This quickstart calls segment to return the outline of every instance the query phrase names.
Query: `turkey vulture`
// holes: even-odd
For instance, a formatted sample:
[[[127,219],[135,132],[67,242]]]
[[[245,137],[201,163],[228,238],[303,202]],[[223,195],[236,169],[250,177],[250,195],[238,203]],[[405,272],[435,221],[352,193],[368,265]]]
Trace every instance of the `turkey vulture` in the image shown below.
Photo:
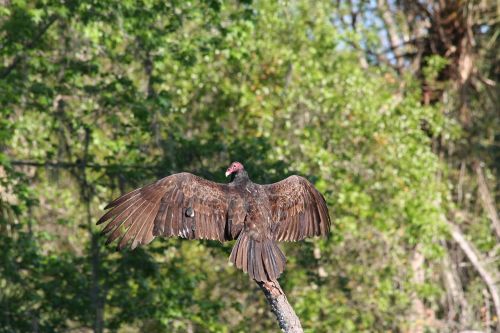
[[[230,258],[236,267],[248,273],[251,278],[257,281],[269,281],[276,280],[284,270],[286,259],[276,242],[280,241],[298,241],[307,237],[328,235],[330,225],[330,219],[325,200],[315,187],[305,178],[294,175],[276,183],[263,185],[253,183],[241,163],[233,162],[226,171],[226,177],[232,174],[232,181],[227,184],[215,183],[189,173],[173,174],[141,188],[132,191],[116,199],[104,208],[110,210],[101,217],[97,224],[109,221],[102,231],[108,237],[106,245],[120,237],[118,250],[129,245],[133,249],[139,245],[148,244],[156,236],[178,236],[189,239],[206,239],[217,240],[221,242],[236,239]]]

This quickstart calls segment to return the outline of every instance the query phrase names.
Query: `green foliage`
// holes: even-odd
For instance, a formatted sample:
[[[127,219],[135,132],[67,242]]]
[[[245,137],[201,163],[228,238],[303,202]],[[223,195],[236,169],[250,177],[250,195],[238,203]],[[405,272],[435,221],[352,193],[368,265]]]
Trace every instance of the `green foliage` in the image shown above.
[[[439,74],[448,64],[448,60],[445,58],[441,56],[437,55],[433,55],[426,58],[427,62],[426,67],[423,68],[423,74],[426,81],[431,82],[435,82]]]
[[[276,326],[255,286],[242,274],[226,264],[231,244],[160,239],[144,249],[119,254],[103,244],[93,223],[102,212],[103,204],[124,191],[173,172],[188,171],[222,182],[224,169],[232,159],[244,162],[255,182],[272,182],[295,172],[307,176],[325,194],[334,223],[329,239],[284,245],[290,262],[281,281],[308,332],[351,332],[400,331],[406,327],[412,295],[418,291],[431,303],[440,292],[439,279],[433,277],[423,286],[414,286],[409,261],[414,248],[420,247],[431,267],[440,260],[447,185],[437,177],[442,166],[430,146],[430,139],[421,129],[422,118],[428,121],[435,135],[448,135],[451,126],[435,108],[421,106],[419,86],[409,77],[404,94],[399,97],[399,83],[392,73],[376,67],[360,69],[357,56],[340,42],[351,37],[329,23],[335,9],[327,0],[310,7],[306,0],[289,3],[197,1],[65,1],[14,1],[1,10],[2,44],[0,147],[1,194],[0,273],[0,332],[30,331],[36,325],[42,332],[94,326],[96,313],[103,310],[105,327],[111,331],[183,332],[189,328],[201,332],[275,331]],[[440,58],[429,58],[427,77],[430,81],[447,64]],[[23,160],[60,163],[59,167],[13,167],[12,162]],[[10,73],[5,70],[17,61]]]

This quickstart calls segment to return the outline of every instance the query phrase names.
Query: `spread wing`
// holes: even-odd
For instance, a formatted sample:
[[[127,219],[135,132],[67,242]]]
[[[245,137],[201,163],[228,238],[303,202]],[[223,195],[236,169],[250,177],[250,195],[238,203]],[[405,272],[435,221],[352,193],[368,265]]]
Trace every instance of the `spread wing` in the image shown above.
[[[306,179],[302,177],[294,175],[287,178],[279,182],[264,186],[269,198],[271,206],[273,219],[273,235],[275,240],[280,241],[296,241],[313,236],[322,236],[328,234],[330,227],[330,219],[326,203],[324,198],[314,186]]]
[[[142,244],[147,244],[152,241],[155,236],[178,236],[190,239],[209,239],[222,241],[231,239],[234,232],[227,228],[228,208],[231,212],[231,224],[228,228],[241,229],[245,213],[234,210],[244,205],[234,204],[243,201],[238,193],[227,185],[209,181],[189,173],[180,173],[166,177],[146,186],[132,191],[118,198],[104,208],[109,210],[96,224],[100,224],[110,220],[102,232],[108,236],[107,244],[120,237],[118,249],[124,248],[131,242],[132,249]]]

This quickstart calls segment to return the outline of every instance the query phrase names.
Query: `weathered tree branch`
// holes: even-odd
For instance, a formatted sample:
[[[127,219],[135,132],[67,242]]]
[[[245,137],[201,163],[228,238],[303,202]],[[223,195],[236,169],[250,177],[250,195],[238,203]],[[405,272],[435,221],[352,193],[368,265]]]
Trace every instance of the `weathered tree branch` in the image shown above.
[[[55,162],[49,161],[43,161],[15,160],[11,160],[10,164],[18,166],[48,167],[53,168],[69,169],[74,168],[83,168],[98,169],[117,169],[121,168],[126,169],[143,169],[150,170],[153,168],[157,168],[157,166],[151,165],[132,165],[112,164],[102,165],[104,164],[92,163],[88,162],[84,163],[80,162],[63,162],[59,161]]]
[[[401,50],[397,46],[402,44],[399,36],[397,30],[397,26],[395,22],[388,2],[383,0],[378,0],[377,3],[380,11],[381,17],[383,21],[386,28],[387,36],[392,50],[393,50],[396,59],[397,69],[401,75],[404,67],[403,57],[402,59],[401,55]]]
[[[478,253],[473,244],[470,243],[464,236],[459,228],[455,224],[448,222],[452,236],[455,241],[460,247],[467,257],[486,285],[493,301],[494,306],[497,319],[500,318],[500,291],[496,285],[496,277],[494,272],[490,272],[484,265]],[[500,322],[497,322],[497,328],[500,332]]]
[[[278,281],[271,281],[269,282],[257,282],[257,283],[264,293],[268,302],[271,306],[271,310],[275,315],[282,331],[286,333],[304,333],[299,319],[295,313],[292,307],[289,303]]]

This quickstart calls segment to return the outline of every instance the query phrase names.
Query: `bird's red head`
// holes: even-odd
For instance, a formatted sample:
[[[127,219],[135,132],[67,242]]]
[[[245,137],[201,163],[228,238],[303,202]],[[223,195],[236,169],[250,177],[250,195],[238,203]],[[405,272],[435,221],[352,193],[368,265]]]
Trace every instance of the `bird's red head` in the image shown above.
[[[232,174],[235,173],[240,172],[238,171],[244,170],[244,169],[243,165],[239,162],[233,162],[228,168],[226,171],[225,176],[227,177]]]

